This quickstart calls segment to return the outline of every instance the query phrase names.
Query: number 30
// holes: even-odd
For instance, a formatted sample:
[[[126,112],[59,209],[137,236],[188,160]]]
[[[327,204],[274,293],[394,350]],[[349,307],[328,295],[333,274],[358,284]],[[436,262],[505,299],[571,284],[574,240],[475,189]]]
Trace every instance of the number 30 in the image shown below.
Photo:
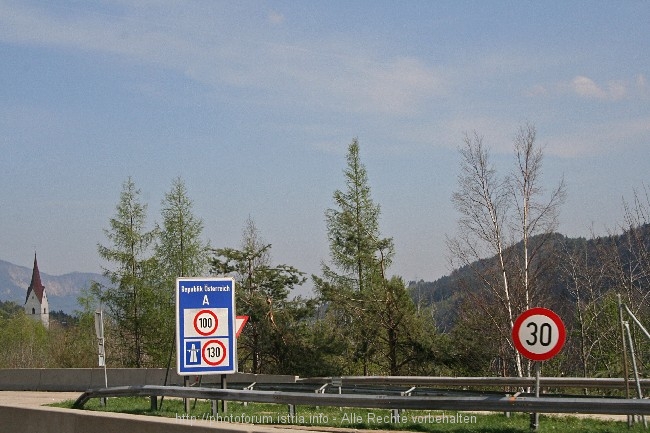
[[[552,326],[548,323],[543,323],[539,328],[536,322],[531,322],[526,325],[527,328],[533,328],[529,336],[532,337],[532,341],[529,339],[526,340],[526,344],[530,346],[535,346],[539,341],[539,344],[545,347],[551,345],[552,335]],[[537,336],[539,331],[539,337]]]

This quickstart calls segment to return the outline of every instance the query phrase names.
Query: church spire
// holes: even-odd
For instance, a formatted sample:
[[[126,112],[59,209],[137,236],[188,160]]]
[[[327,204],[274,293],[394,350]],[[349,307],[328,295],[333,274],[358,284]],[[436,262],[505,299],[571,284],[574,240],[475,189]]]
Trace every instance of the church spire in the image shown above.
[[[39,303],[43,303],[43,294],[45,289],[41,281],[40,273],[38,267],[36,253],[35,251],[34,259],[34,263],[32,276],[30,285],[28,288],[26,296],[26,303],[29,297],[32,292],[37,296]]]

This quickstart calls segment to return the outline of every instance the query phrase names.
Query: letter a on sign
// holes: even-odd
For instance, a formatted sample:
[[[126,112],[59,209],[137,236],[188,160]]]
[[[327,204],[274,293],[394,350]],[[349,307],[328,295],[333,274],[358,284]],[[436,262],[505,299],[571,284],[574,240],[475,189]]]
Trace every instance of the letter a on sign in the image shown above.
[[[203,300],[202,305],[209,305],[209,300],[207,295],[204,295],[204,296]]]

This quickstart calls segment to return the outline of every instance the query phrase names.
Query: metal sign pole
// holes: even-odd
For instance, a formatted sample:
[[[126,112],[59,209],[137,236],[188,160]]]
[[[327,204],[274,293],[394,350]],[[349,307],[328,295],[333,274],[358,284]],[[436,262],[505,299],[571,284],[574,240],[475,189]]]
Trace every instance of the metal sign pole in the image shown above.
[[[96,336],[98,340],[98,362],[99,366],[104,368],[105,388],[108,388],[107,375],[107,370],[105,356],[105,340],[104,336],[103,315],[103,310],[100,303],[100,307],[95,313],[95,326]],[[102,406],[106,406],[106,398],[102,398],[101,401]]]
[[[518,316],[514,323],[512,331],[512,339],[517,351],[530,360],[535,362],[535,397],[539,399],[540,389],[540,365],[542,361],[550,359],[558,353],[564,345],[566,337],[566,329],[560,317],[552,311],[545,308],[537,307],[527,310]],[[537,431],[539,424],[539,413],[531,413],[530,426],[531,431]]]
[[[185,413],[189,414],[190,412],[190,403],[189,398],[185,397],[183,400]],[[184,388],[189,386],[190,377],[186,375],[184,376],[183,377],[183,384]]]
[[[221,389],[227,389],[227,374],[221,374]],[[221,409],[223,415],[227,412],[227,401],[222,399],[221,404]]]
[[[535,378],[535,397],[539,399],[540,393],[540,369],[541,361],[536,361],[538,362],[534,362]],[[531,431],[537,431],[539,427],[539,413],[535,412],[531,414],[530,423],[530,427]]]

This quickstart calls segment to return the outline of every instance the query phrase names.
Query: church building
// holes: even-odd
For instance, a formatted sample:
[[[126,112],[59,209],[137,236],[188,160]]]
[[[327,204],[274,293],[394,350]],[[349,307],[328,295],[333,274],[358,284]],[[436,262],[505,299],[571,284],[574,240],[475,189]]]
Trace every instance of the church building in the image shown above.
[[[26,315],[37,321],[41,321],[46,328],[49,328],[49,307],[45,288],[42,284],[35,253],[33,270],[31,282],[28,288],[24,308]]]

